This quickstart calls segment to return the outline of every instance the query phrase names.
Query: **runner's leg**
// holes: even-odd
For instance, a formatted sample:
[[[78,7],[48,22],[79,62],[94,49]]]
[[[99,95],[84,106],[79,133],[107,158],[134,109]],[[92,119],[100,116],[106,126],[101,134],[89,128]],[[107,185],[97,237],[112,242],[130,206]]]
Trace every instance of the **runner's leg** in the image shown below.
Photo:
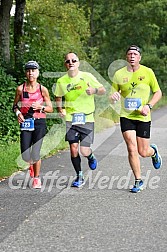
[[[145,138],[137,137],[138,150],[139,154],[143,157],[150,157],[155,154],[153,153],[155,152],[153,148],[150,147],[150,139]]]
[[[131,168],[135,177],[135,179],[141,179],[141,175],[140,162],[138,150],[136,136],[136,131],[134,130],[128,130],[123,133],[123,136],[127,146],[128,153],[128,157]]]

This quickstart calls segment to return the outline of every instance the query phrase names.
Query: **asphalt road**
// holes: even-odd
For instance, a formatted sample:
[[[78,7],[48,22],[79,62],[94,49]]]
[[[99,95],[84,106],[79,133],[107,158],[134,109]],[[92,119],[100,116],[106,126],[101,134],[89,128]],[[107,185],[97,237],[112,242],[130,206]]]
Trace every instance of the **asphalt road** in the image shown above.
[[[41,190],[34,190],[30,188],[30,183],[27,172],[19,173],[0,183],[0,251],[11,252],[25,252],[29,251],[34,252],[53,251],[64,252],[68,251],[119,252],[144,252],[162,252],[167,252],[167,216],[166,212],[167,206],[167,174],[166,170],[167,150],[167,118],[166,107],[153,112],[153,117],[151,143],[156,143],[163,158],[163,167],[159,170],[155,170],[152,165],[151,158],[141,158],[142,175],[145,183],[145,190],[137,194],[133,194],[129,192],[129,188],[133,185],[134,179],[129,166],[126,147],[121,135],[119,125],[114,126],[114,127],[96,135],[93,147],[95,153],[99,161],[98,169],[92,172],[88,167],[86,160],[82,158],[83,169],[86,182],[85,186],[80,189],[70,187],[71,182],[75,174],[70,162],[69,151],[63,151],[54,156],[42,161],[42,167],[41,174],[43,178],[44,185]]]

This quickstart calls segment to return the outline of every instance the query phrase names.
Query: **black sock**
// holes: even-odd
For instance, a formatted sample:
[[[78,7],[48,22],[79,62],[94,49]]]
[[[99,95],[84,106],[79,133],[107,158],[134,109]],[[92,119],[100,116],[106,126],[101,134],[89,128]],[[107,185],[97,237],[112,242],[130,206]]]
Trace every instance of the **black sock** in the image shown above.
[[[81,171],[81,159],[79,155],[76,157],[71,157],[71,160],[74,168],[76,172],[77,176],[79,176],[79,172]]]
[[[94,156],[92,152],[88,157],[87,155],[88,160],[90,160],[94,158]]]
[[[141,181],[141,178],[137,179],[135,179],[135,183],[137,183]]]

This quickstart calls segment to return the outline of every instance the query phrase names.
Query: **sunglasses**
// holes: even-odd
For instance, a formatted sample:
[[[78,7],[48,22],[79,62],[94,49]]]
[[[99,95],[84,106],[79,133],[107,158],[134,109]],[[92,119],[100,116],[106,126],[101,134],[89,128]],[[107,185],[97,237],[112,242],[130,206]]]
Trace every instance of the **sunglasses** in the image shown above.
[[[68,64],[71,62],[74,63],[79,62],[77,60],[73,59],[71,60],[65,60],[65,63]]]

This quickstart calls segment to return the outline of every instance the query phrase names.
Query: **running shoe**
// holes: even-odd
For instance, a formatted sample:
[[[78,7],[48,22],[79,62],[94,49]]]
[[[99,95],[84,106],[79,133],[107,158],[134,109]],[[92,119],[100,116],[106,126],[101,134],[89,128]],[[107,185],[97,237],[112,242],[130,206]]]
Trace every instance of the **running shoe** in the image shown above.
[[[78,188],[83,186],[85,183],[84,179],[82,178],[77,177],[74,181],[73,181],[71,186],[74,187],[78,187]]]
[[[97,160],[93,154],[93,157],[90,159],[88,159],[88,164],[91,170],[95,170],[96,169],[98,164]]]
[[[34,178],[32,177],[34,177],[34,172],[33,165],[30,165],[29,170],[30,177]]]
[[[158,147],[154,144],[151,144],[150,147],[151,147],[155,150],[155,154],[152,156],[151,155],[153,165],[155,169],[159,169],[161,167],[162,163],[162,159],[158,151]]]
[[[37,189],[41,189],[41,179],[37,177],[36,177],[33,179],[32,188]]]
[[[137,193],[141,191],[142,189],[143,191],[143,181],[141,180],[135,180],[135,184],[131,190],[130,188],[130,192],[135,193]]]

